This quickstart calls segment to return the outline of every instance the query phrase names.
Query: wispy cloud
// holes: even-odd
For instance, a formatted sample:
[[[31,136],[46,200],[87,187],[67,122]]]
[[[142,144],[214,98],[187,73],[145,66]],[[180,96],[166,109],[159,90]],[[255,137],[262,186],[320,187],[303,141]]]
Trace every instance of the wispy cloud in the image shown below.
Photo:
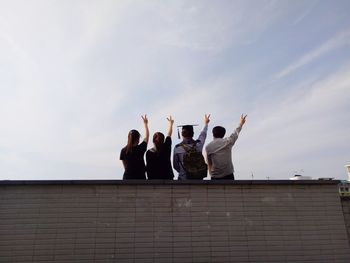
[[[236,158],[243,176],[247,178],[252,170],[256,177],[263,179],[267,177],[274,178],[287,178],[293,176],[293,171],[302,169],[309,175],[316,177],[327,177],[326,171],[330,169],[321,164],[328,164],[335,168],[328,177],[342,176],[343,163],[346,163],[350,155],[335,154],[335,148],[347,150],[350,146],[348,138],[350,127],[346,124],[350,107],[348,103],[350,96],[348,92],[350,85],[350,66],[348,65],[326,77],[321,77],[312,85],[310,89],[301,94],[297,91],[292,91],[282,101],[275,101],[273,105],[265,106],[263,112],[259,109],[252,112],[248,120],[246,129],[243,131],[240,144],[245,144],[239,150],[239,154]],[[258,145],[252,137],[258,139]],[[319,161],[319,165],[315,164],[315,159]],[[333,166],[336,162],[337,167]],[[252,151],[254,156],[252,159]]]
[[[274,79],[280,79],[292,73],[302,67],[310,63],[324,55],[334,50],[343,46],[346,46],[350,45],[350,30],[345,30],[338,33],[333,37],[315,49],[304,55],[296,61],[285,68],[283,69],[274,76]]]
[[[327,61],[317,59],[349,43],[349,31],[343,31],[308,53],[302,45],[289,46],[291,53],[300,58],[277,74],[271,90],[262,89],[270,82],[271,72],[276,72],[276,52],[281,42],[281,30],[288,32],[283,37],[288,38],[292,30],[300,26],[300,36],[311,36],[303,26],[313,27],[321,21],[306,19],[311,4],[277,1],[112,1],[48,1],[22,2],[21,8],[14,2],[3,3],[0,12],[0,88],[1,92],[0,103],[0,175],[12,178],[87,178],[121,178],[123,170],[119,157],[119,151],[125,144],[128,130],[134,128],[143,130],[140,114],[149,114],[151,132],[166,131],[166,116],[173,115],[177,124],[194,123],[202,124],[204,113],[212,113],[210,127],[223,124],[228,130],[236,127],[240,113],[248,113],[248,122],[236,147],[238,179],[248,179],[252,168],[263,176],[273,169],[275,175],[286,176],[285,166],[301,163],[305,160],[315,164],[315,158],[304,158],[307,153],[319,154],[332,147],[341,161],[345,155],[339,145],[350,127],[344,124],[340,130],[331,129],[326,133],[318,133],[332,124],[332,116],[344,116],[348,109],[344,99],[348,99],[346,91],[348,69],[335,73],[341,63],[335,63],[320,76],[311,74],[299,75],[298,69],[315,61],[315,68],[322,68]],[[337,32],[350,24],[345,18],[332,24],[332,31]],[[284,77],[294,72],[296,77],[285,86]],[[331,157],[328,164],[333,167],[337,162]],[[317,39],[327,38],[319,31]],[[319,18],[325,20],[324,13],[318,13]],[[295,157],[298,153],[305,155],[302,159]],[[287,56],[287,61],[293,61],[292,56]],[[174,145],[178,141],[174,132]],[[348,55],[343,51],[344,61]],[[291,27],[291,21],[298,22]]]
[[[303,8],[304,9],[300,14],[294,21],[293,24],[295,25],[299,23],[304,19],[310,14],[311,14],[313,10],[318,3],[318,0],[313,0],[315,1],[306,1],[308,2],[303,4],[307,4],[310,5]]]

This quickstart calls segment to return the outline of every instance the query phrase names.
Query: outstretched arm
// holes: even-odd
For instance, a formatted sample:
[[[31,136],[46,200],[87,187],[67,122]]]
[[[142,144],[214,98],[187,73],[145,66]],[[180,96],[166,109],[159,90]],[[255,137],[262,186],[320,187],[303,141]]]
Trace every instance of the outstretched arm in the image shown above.
[[[210,116],[212,115],[208,114],[209,115],[205,114],[204,121],[205,125],[209,125],[208,124],[210,121]]]
[[[243,113],[240,118],[240,127],[242,128],[246,121],[246,119],[247,115],[243,116]]]
[[[240,118],[240,122],[238,127],[235,130],[228,138],[228,143],[232,145],[234,145],[236,141],[238,138],[240,132],[244,124],[245,124],[247,115],[244,116],[243,113]]]
[[[206,138],[207,134],[208,124],[210,121],[210,114],[205,114],[204,119],[204,127],[199,136],[198,139],[201,143],[202,147],[204,145]]]
[[[148,120],[146,113],[144,116],[141,116],[143,120],[145,131],[145,132],[144,140],[147,144],[149,140],[149,135]]]
[[[174,121],[170,115],[168,119],[167,117],[168,123],[168,131],[167,136],[170,137],[172,136],[173,128]]]

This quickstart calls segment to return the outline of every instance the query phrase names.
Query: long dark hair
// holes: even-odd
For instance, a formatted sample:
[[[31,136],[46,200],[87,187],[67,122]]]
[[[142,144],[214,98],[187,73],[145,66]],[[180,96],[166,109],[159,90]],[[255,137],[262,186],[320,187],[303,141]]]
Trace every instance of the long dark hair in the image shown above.
[[[128,135],[128,140],[127,144],[125,148],[126,148],[126,153],[132,152],[132,149],[135,144],[140,138],[140,133],[136,130],[130,130],[129,134]]]
[[[163,146],[164,144],[164,138],[165,138],[164,134],[160,132],[156,132],[153,137],[153,142],[157,152],[159,152]]]

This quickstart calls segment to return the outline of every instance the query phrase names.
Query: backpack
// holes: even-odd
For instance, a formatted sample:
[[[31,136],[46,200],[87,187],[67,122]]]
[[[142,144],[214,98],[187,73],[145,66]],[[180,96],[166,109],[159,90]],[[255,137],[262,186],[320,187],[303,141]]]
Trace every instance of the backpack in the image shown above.
[[[191,146],[189,146],[182,143],[181,145],[185,150],[186,151],[183,157],[183,161],[182,165],[186,173],[187,179],[202,179],[206,177],[207,175],[207,165],[204,159],[202,152],[197,151],[196,146],[196,142]]]

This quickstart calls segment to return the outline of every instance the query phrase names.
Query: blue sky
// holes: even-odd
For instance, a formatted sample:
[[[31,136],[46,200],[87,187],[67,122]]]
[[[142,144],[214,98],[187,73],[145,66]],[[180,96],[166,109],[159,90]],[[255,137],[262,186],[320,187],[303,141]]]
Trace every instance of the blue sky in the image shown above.
[[[151,134],[157,131],[166,131],[167,124],[166,117],[172,115],[176,124],[201,123],[205,112],[212,115],[209,130],[216,125],[222,125],[230,132],[237,126],[241,112],[247,114],[247,122],[233,151],[233,156],[237,179],[267,179],[287,179],[298,173],[314,177],[333,177],[344,180],[347,176],[344,165],[350,163],[350,28],[350,1],[305,0],[301,1],[183,1],[179,0],[167,1],[0,1],[0,179],[121,179],[123,171],[119,156],[120,149],[125,145],[128,131],[133,128],[142,130],[141,114],[148,114]],[[179,141],[174,133],[173,145]],[[213,139],[209,131],[207,141]]]

